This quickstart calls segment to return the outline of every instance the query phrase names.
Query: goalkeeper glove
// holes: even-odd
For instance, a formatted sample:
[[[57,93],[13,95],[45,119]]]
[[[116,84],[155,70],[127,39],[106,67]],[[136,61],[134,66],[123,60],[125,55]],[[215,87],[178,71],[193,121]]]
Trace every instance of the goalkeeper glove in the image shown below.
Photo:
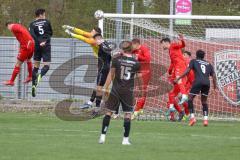
[[[62,28],[64,29],[73,30],[74,28],[74,27],[67,25],[63,25]]]
[[[68,35],[72,36],[72,34],[70,30],[68,29],[65,30],[65,31]]]

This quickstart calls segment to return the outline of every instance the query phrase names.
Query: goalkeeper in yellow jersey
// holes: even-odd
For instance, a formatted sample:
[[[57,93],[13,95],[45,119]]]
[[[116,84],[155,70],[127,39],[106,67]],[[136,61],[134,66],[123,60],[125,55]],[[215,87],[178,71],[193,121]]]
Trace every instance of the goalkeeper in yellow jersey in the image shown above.
[[[103,39],[101,33],[101,29],[97,27],[93,28],[91,32],[87,32],[82,30],[81,29],[66,25],[64,25],[63,28],[67,34],[68,34],[72,37],[80,40],[89,44],[90,44],[93,49],[94,57],[95,55],[98,59],[98,66],[97,85],[96,90],[93,90],[90,100],[81,107],[83,109],[92,107],[92,105],[95,99],[96,99],[96,107],[100,107],[101,102],[102,98],[102,89],[104,85],[107,78],[108,73],[110,69],[111,57],[111,50],[109,45],[108,42]]]

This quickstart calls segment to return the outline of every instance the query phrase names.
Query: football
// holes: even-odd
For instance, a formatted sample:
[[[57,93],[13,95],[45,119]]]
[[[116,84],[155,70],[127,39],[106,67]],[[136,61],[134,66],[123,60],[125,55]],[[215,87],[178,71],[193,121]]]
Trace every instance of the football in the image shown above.
[[[105,13],[101,10],[97,10],[94,15],[94,17],[98,20],[102,19],[104,14]]]

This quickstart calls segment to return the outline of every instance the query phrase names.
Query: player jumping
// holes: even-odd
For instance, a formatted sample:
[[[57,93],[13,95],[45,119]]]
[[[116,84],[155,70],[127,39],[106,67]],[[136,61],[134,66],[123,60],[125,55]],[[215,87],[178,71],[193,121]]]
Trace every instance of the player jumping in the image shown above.
[[[17,57],[17,61],[16,63],[10,80],[4,82],[4,84],[10,86],[14,86],[14,83],[15,79],[19,73],[20,72],[20,68],[23,62],[27,60],[28,76],[24,83],[27,83],[31,81],[32,79],[32,64],[31,59],[33,55],[34,51],[34,41],[29,32],[23,25],[15,23],[9,22],[8,23],[7,21],[6,26],[15,36],[18,41],[19,41],[20,45],[19,53]]]
[[[196,95],[198,95],[201,91],[201,100],[203,112],[204,119],[203,124],[204,126],[208,126],[208,106],[207,101],[208,95],[210,88],[210,83],[209,76],[213,76],[213,84],[214,90],[217,88],[216,83],[216,78],[214,70],[211,64],[208,62],[204,60],[205,52],[202,50],[198,50],[196,53],[196,59],[191,60],[189,66],[183,74],[174,81],[175,83],[179,81],[182,78],[189,74],[190,71],[193,70],[195,74],[195,79],[192,87],[189,94],[188,106],[190,111],[190,120],[189,125],[192,126],[196,123],[196,120],[194,116],[194,110],[193,101]]]
[[[180,75],[182,75],[187,67],[186,64],[183,54],[181,49],[185,47],[185,43],[183,39],[183,37],[180,33],[179,37],[179,41],[177,42],[170,42],[172,41],[168,38],[163,38],[161,41],[162,46],[163,44],[163,49],[166,50],[168,49],[169,51],[169,55],[171,60],[171,64],[168,71],[171,76],[171,79],[174,79],[180,77]],[[180,100],[179,104],[183,104],[188,99],[187,92],[185,87],[186,83],[186,78],[184,78],[180,80],[182,81],[178,81],[178,83],[174,85],[174,88],[169,93],[169,103],[170,115],[174,114],[170,111],[173,111],[175,107],[179,113],[179,120],[183,119],[184,113],[181,109],[181,107],[177,104],[175,99],[178,94],[181,93],[182,97],[181,102]]]
[[[100,28],[96,27],[90,32],[86,32],[80,29],[71,26],[65,25],[62,27],[64,28],[66,33],[70,35],[70,36],[83,41],[91,45],[92,46],[94,55],[98,58],[98,66],[97,85],[96,90],[93,90],[90,100],[81,107],[83,109],[92,107],[92,105],[95,99],[96,99],[96,107],[100,107],[101,102],[102,98],[102,88],[106,81],[108,73],[110,69],[111,55],[107,41],[105,41],[102,37]]]
[[[132,40],[132,49],[133,54],[135,54],[137,59],[140,63],[141,65],[140,70],[141,78],[142,82],[141,87],[142,94],[140,98],[137,99],[137,101],[132,118],[133,119],[142,112],[142,110],[145,104],[147,93],[147,89],[149,82],[151,78],[151,71],[150,66],[151,56],[149,48],[142,44],[141,44],[139,39],[136,38]]]
[[[134,58],[132,53],[131,52],[131,42],[129,41],[123,41],[120,46],[122,47],[120,47],[123,51],[122,53],[115,57],[112,61],[112,65],[104,88],[107,89],[113,80],[113,85],[108,99],[105,104],[106,111],[105,115],[103,119],[101,137],[100,135],[99,143],[101,144],[105,143],[105,139],[106,135],[109,125],[112,113],[116,111],[116,109],[120,104],[121,102],[123,112],[125,112],[124,115],[124,135],[122,143],[124,145],[130,145],[129,138],[130,129],[131,125],[131,114],[133,110],[134,102],[134,96],[133,92],[134,86],[134,77],[137,71],[139,70],[140,66],[139,62]]]
[[[36,19],[31,23],[29,27],[30,31],[31,34],[34,39],[35,43],[34,64],[32,80],[32,96],[35,97],[36,95],[36,88],[39,83],[44,75],[47,73],[50,67],[51,57],[51,37],[53,34],[51,24],[46,18],[45,13],[45,9],[37,9],[35,13]],[[43,61],[44,66],[42,67],[41,72],[39,75],[38,72],[40,66],[41,58]]]

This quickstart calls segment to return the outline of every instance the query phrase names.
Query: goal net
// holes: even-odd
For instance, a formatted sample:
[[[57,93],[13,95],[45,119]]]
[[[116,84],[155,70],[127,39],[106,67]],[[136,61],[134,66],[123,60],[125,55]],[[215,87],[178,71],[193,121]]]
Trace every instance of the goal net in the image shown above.
[[[159,119],[167,116],[167,111],[168,93],[172,87],[168,80],[168,75],[167,70],[170,64],[168,52],[163,50],[160,44],[160,40],[164,37],[168,37],[175,41],[178,34],[183,33],[185,37],[186,47],[183,49],[192,53],[194,59],[196,50],[201,49],[206,52],[206,59],[214,65],[217,77],[218,87],[217,93],[214,94],[212,89],[208,99],[209,107],[209,117],[216,119],[239,120],[240,116],[240,20],[240,16],[187,16],[187,17],[172,15],[149,15],[127,14],[109,14],[105,13],[103,19],[99,21],[99,26],[103,28],[104,37],[117,43],[123,40],[130,40],[133,38],[139,38],[141,42],[149,47],[151,51],[151,63],[152,75],[149,87],[148,88],[148,94],[145,106],[145,119]],[[202,116],[202,109],[199,96],[197,96],[194,103],[197,115]],[[136,97],[137,97],[140,92],[136,92]]]

